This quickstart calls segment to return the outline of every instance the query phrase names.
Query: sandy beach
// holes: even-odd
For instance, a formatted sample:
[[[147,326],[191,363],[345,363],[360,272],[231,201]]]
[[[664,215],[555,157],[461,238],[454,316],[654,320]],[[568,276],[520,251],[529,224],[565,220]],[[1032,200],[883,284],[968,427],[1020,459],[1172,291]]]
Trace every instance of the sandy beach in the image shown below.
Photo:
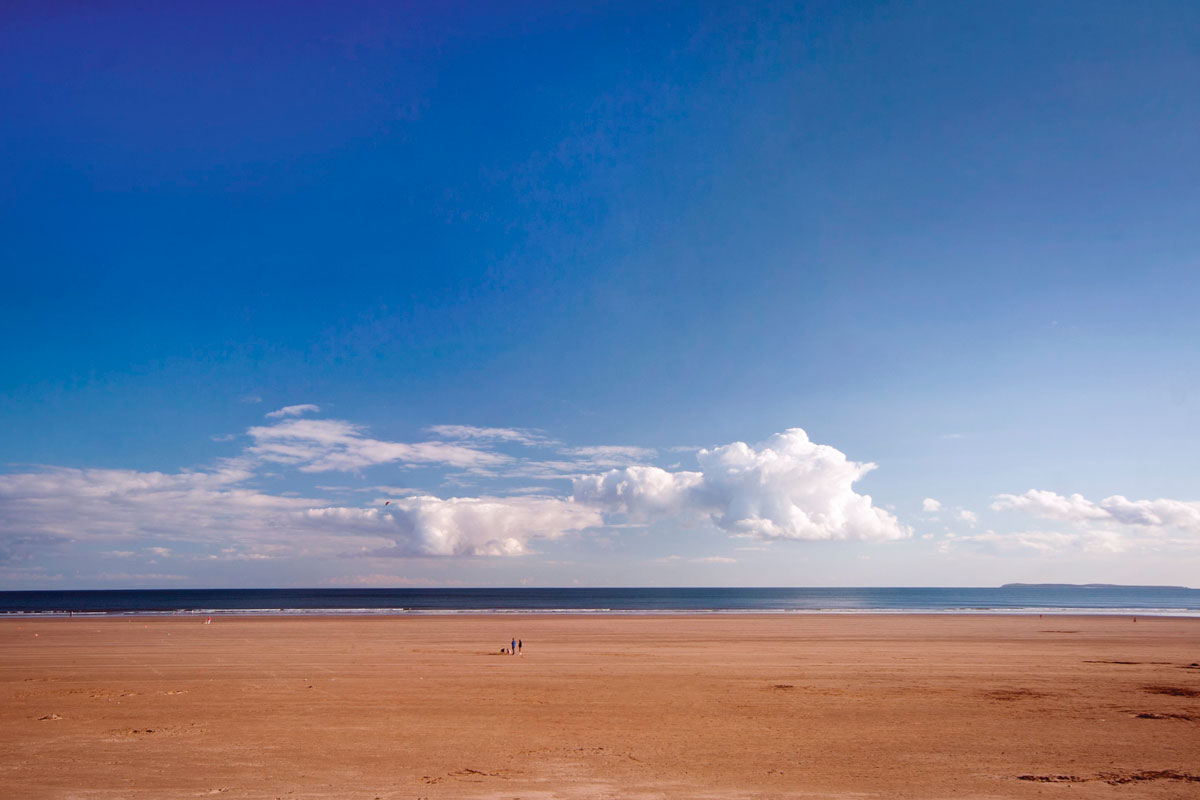
[[[497,616],[245,618],[89,618],[0,620],[0,787],[11,798],[294,797],[298,798],[887,797],[891,798],[1200,797],[1200,620],[1167,618],[907,615]],[[512,636],[524,640],[523,656],[499,654]]]

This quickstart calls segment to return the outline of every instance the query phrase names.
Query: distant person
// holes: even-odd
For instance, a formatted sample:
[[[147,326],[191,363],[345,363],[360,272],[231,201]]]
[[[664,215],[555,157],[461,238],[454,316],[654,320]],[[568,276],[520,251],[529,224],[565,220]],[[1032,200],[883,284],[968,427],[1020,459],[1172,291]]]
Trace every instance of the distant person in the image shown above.
[[[517,641],[514,637],[511,642],[510,654],[516,654],[517,645]]]
[[[523,642],[519,639],[518,638],[517,645],[517,651],[518,655],[522,655]]]

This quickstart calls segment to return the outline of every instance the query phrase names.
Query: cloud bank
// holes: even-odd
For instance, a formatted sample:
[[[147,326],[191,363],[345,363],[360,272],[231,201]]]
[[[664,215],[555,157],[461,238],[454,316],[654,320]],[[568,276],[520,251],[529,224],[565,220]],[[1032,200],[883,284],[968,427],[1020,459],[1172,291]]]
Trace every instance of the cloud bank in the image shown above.
[[[411,443],[373,439],[363,427],[342,420],[301,418],[317,407],[297,404],[270,413],[273,423],[249,428],[250,446],[215,468],[173,473],[102,469],[55,469],[0,475],[0,561],[29,562],[36,554],[80,546],[105,558],[155,558],[175,564],[191,559],[242,561],[296,557],[501,557],[527,555],[541,543],[593,529],[628,524],[612,517],[623,514],[635,522],[677,517],[688,524],[703,519],[736,536],[767,540],[895,539],[909,535],[909,530],[852,486],[875,465],[851,461],[835,448],[810,442],[802,429],[791,429],[754,448],[740,442],[697,452],[698,470],[670,471],[636,462],[654,457],[656,450],[629,446],[565,447],[531,430],[443,425],[428,429],[442,440]],[[574,478],[569,497],[518,485],[508,492],[443,498],[415,488],[371,485],[363,489],[385,495],[364,507],[254,488],[274,464],[290,467],[301,473],[424,466],[485,471],[510,479],[532,469]],[[490,448],[495,443],[554,449],[562,458],[543,461],[518,459]],[[612,464],[605,473],[580,471]],[[347,487],[325,487],[342,494]]]
[[[369,555],[384,556],[512,556],[530,553],[532,541],[557,539],[566,534],[603,524],[600,512],[565,499],[531,496],[455,498],[417,496],[391,500],[385,507],[365,508],[322,505],[320,500],[267,494],[235,485],[250,477],[242,471],[166,473],[119,470],[57,470],[0,476],[0,561],[22,561],[32,553],[77,544],[134,543],[148,556],[168,559],[175,550],[146,542],[187,543],[217,559],[230,561],[272,557]],[[133,556],[133,550],[110,550],[109,556]]]
[[[170,473],[104,469],[49,469],[40,472],[0,475],[0,532],[6,538],[41,537],[59,547],[80,543],[144,542],[147,547],[173,541],[226,546],[234,543],[255,550],[315,547],[329,553],[329,540],[298,537],[287,518],[314,504],[313,500],[268,494],[243,486],[253,475],[242,467],[232,467],[215,471]]]

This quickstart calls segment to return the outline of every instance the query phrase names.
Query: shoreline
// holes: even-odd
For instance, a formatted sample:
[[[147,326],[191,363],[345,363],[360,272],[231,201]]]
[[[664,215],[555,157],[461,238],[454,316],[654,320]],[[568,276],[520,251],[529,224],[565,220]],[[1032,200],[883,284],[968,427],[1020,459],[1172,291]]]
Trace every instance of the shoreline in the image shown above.
[[[935,617],[1053,617],[1200,619],[1200,610],[1182,609],[1092,609],[1066,608],[1062,609],[955,609],[941,610],[919,609],[791,609],[779,610],[709,609],[666,610],[552,609],[473,609],[451,610],[408,609],[216,609],[109,611],[70,611],[0,612],[0,620],[41,619],[173,618],[184,619],[210,616],[214,618],[264,618],[283,619],[343,617],[349,619],[424,617],[452,618],[463,617],[581,617],[585,618],[622,617],[732,617],[741,616],[764,617],[897,617],[912,616]]]

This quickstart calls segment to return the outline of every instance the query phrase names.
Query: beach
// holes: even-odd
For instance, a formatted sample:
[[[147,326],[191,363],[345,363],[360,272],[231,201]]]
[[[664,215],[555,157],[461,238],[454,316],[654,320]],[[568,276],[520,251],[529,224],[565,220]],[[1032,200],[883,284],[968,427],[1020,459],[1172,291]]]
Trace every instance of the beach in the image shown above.
[[[1125,616],[840,614],[298,616],[132,617],[16,618],[0,620],[0,780],[6,798],[292,797],[297,798],[861,798],[1200,797],[1200,619]],[[501,654],[512,638],[522,639],[522,656]]]

